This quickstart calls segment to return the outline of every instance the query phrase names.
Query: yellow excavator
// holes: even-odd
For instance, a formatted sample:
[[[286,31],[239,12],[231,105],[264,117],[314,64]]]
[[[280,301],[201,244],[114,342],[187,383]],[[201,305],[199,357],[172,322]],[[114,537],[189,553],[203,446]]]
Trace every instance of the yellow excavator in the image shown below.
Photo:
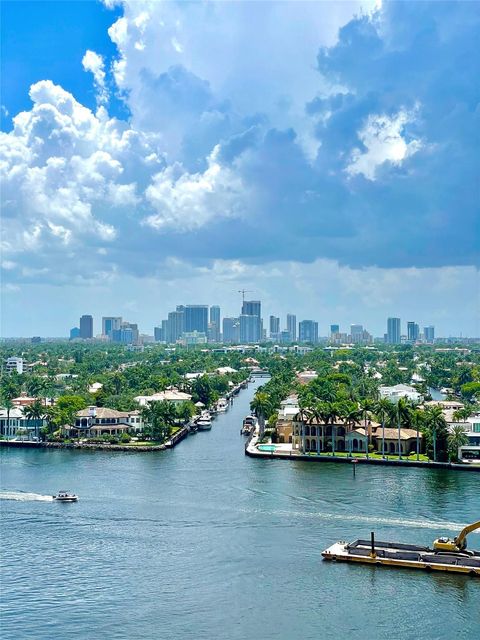
[[[480,528],[480,520],[467,526],[461,531],[459,535],[452,539],[447,537],[441,537],[435,540],[433,544],[433,550],[438,551],[457,553],[464,552],[466,549],[467,535],[473,531]]]

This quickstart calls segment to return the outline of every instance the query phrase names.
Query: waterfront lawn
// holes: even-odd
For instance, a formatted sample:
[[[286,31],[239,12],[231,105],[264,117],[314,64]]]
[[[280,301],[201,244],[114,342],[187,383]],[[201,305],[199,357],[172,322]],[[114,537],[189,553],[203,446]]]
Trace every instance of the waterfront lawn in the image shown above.
[[[315,452],[309,452],[308,455],[315,456],[333,457],[354,458],[366,458],[366,454],[361,452],[354,452],[350,456],[348,452],[335,452],[334,457],[332,452],[321,452],[319,455]],[[402,455],[401,459],[408,461],[417,461],[416,452],[408,456]],[[369,453],[369,458],[374,459],[384,459],[382,455],[376,452],[371,452],[373,453]],[[419,454],[418,460],[421,462],[429,462],[429,457],[423,454]],[[388,454],[390,455],[385,456],[385,460],[398,460],[398,455]]]

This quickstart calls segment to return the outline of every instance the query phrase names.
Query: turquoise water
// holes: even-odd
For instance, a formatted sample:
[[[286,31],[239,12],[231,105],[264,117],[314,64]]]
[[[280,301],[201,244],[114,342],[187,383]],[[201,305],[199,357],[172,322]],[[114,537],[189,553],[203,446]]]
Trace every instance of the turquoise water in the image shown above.
[[[244,439],[238,434],[253,391],[252,386],[236,400],[232,409],[214,421],[212,431],[191,436],[172,451],[145,454],[1,449],[1,567],[2,611],[0,635],[2,639],[135,639],[328,640],[332,638],[458,640],[477,639],[480,626],[480,581],[466,576],[432,574],[321,562],[321,551],[339,539],[354,539],[375,530],[378,539],[428,544],[440,534],[454,534],[464,524],[480,518],[480,475],[472,473],[359,466],[354,479],[350,465],[250,459],[243,454]],[[59,489],[69,489],[81,496],[77,504],[57,504],[49,497]],[[470,546],[480,548],[480,535],[470,535]]]
[[[262,444],[257,446],[260,451],[269,452],[273,452],[276,450],[276,446],[274,445]]]

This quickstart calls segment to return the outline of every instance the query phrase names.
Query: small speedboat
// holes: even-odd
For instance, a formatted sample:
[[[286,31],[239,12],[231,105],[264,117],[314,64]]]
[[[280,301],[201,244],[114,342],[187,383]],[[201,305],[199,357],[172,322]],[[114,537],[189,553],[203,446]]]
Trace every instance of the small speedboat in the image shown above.
[[[78,496],[75,494],[70,493],[67,491],[59,491],[57,495],[52,496],[54,500],[62,502],[75,502],[78,500]]]

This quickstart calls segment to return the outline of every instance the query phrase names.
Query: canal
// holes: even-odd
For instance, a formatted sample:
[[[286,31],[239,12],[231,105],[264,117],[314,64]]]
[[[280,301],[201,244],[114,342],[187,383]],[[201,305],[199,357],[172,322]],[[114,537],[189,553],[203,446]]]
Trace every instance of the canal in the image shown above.
[[[172,451],[138,454],[81,451],[1,449],[1,576],[2,606],[0,633],[2,639],[172,639],[286,640],[355,637],[361,639],[477,639],[480,626],[480,581],[464,576],[432,574],[321,562],[321,551],[338,539],[354,539],[375,530],[378,539],[427,544],[440,534],[454,534],[464,524],[480,518],[479,474],[360,466],[354,479],[351,466],[245,458],[240,426],[259,381],[240,394],[231,410],[216,420],[211,431],[190,436]],[[56,504],[47,497],[59,489],[74,490],[81,498],[77,504]],[[470,546],[480,547],[480,535],[471,535]]]

